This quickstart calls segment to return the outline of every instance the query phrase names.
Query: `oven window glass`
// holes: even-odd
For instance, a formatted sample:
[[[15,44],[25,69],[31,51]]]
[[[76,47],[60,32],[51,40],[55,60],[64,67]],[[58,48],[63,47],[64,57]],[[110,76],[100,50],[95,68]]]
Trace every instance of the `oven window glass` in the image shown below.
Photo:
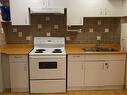
[[[39,69],[57,69],[57,62],[39,62]]]

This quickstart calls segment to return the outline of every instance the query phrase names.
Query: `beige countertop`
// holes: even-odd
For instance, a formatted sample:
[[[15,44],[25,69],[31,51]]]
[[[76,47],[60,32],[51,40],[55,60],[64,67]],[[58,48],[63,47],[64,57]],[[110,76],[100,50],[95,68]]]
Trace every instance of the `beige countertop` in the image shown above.
[[[30,44],[8,44],[0,46],[0,51],[1,53],[12,54],[27,54],[32,50],[33,46]]]
[[[66,44],[66,50],[67,54],[126,54],[127,52],[123,51],[119,51],[109,52],[85,52],[81,49],[83,48],[94,47],[96,46],[93,44]],[[1,53],[12,54],[27,54],[33,49],[33,45],[29,44],[8,44],[0,46],[0,51]],[[107,48],[108,47],[116,49],[119,49],[120,46],[118,45],[105,44],[100,47],[106,47]]]
[[[86,52],[82,49],[85,48],[95,47],[95,44],[67,44],[66,46],[66,50],[67,54],[126,54],[127,52],[123,51],[120,51],[120,47],[119,45],[115,44],[114,45],[110,44],[105,44],[101,45],[101,47],[106,48],[113,48],[119,50],[119,51],[103,52],[90,52],[92,51],[88,52]]]

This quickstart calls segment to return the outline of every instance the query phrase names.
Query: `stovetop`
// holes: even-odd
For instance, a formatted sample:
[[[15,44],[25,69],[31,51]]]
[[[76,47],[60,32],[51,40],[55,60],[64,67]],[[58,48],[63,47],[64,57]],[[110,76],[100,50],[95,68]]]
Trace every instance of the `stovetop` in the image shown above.
[[[61,55],[66,54],[65,49],[63,48],[35,48],[28,54],[33,55]]]

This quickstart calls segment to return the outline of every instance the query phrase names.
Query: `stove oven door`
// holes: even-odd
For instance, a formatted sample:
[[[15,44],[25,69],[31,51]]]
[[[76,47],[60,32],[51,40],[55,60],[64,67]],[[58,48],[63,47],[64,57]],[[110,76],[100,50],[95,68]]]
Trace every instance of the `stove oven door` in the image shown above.
[[[30,79],[65,79],[66,77],[66,56],[30,56],[29,62],[30,70]]]

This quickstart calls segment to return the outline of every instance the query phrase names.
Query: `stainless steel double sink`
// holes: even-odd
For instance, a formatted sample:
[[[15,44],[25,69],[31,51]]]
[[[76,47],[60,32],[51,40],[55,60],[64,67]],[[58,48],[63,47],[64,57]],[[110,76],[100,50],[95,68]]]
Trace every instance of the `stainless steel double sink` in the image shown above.
[[[84,48],[83,49],[86,53],[87,51],[91,52],[89,51],[94,52],[109,52],[116,51],[120,51],[112,48]]]

